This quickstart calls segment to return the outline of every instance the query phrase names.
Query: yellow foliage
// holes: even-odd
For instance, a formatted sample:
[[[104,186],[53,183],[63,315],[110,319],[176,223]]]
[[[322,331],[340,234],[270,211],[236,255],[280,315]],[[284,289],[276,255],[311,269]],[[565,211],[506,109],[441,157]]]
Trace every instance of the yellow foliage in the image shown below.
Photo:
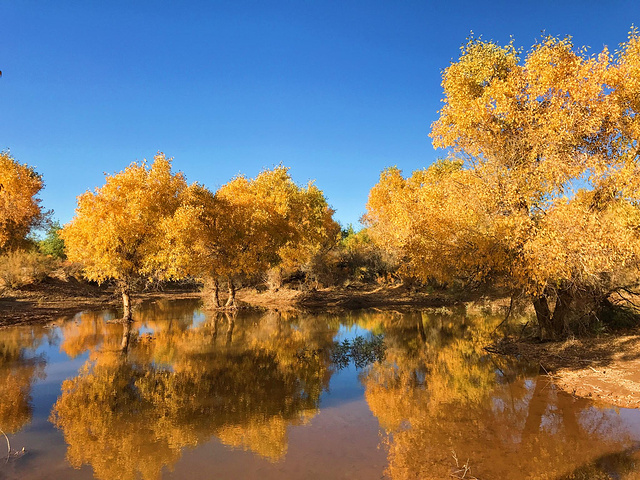
[[[618,199],[612,200],[603,209],[593,208],[594,192],[579,191],[572,200],[559,199],[538,223],[534,233],[524,247],[522,258],[523,262],[520,283],[528,283],[539,287],[556,284],[560,280],[565,284],[583,288],[587,287],[597,289],[605,282],[609,285],[631,285],[637,277],[638,261],[640,257],[640,244],[637,233],[637,227],[640,223],[640,210],[628,202]]]
[[[43,212],[39,204],[41,200],[35,197],[44,186],[41,176],[31,167],[25,164],[20,164],[7,152],[0,152],[0,251],[18,246],[33,226],[37,225],[39,221],[43,219]]]
[[[479,178],[471,170],[464,170],[460,162],[443,160],[438,162],[428,169],[415,171],[410,178],[404,179],[400,170],[396,168],[387,169],[381,175],[379,183],[371,190],[364,219],[371,227],[371,234],[377,242],[392,250],[396,250],[406,259],[402,267],[405,273],[423,278],[435,278],[444,282],[459,278],[481,281],[490,274],[507,269],[508,256],[498,236],[498,225],[491,221],[494,207],[486,196]]]
[[[200,186],[192,186],[187,190],[184,204],[162,225],[166,235],[166,245],[163,249],[172,275],[178,275],[182,272],[206,278],[230,277],[260,273],[282,262],[302,262],[336,235],[338,227],[332,218],[333,211],[328,207],[321,191],[311,184],[306,187],[299,187],[291,180],[286,167],[277,167],[272,170],[265,170],[254,179],[238,176],[223,186],[214,194]]]
[[[160,248],[163,242],[162,226],[164,218],[173,214],[180,204],[182,194],[187,188],[186,182],[181,173],[171,174],[171,161],[162,154],[157,154],[150,168],[145,162],[141,164],[133,163],[122,172],[107,177],[105,185],[92,192],[88,191],[79,196],[75,217],[62,229],[61,236],[65,242],[68,259],[84,264],[84,273],[87,278],[101,283],[110,278],[129,287],[138,280],[164,274]]]
[[[435,147],[448,148],[462,160],[444,160],[405,179],[397,168],[385,170],[370,194],[366,218],[376,239],[404,256],[408,273],[447,282],[455,279],[496,282],[544,299],[553,292],[607,292],[621,285],[638,283],[640,208],[640,103],[637,93],[640,82],[640,39],[634,29],[615,55],[604,49],[600,54],[588,56],[585,49],[575,50],[570,39],[542,38],[521,60],[519,51],[511,43],[505,47],[473,38],[462,47],[461,56],[443,72],[444,105],[431,133]],[[541,307],[539,320],[548,316]]]

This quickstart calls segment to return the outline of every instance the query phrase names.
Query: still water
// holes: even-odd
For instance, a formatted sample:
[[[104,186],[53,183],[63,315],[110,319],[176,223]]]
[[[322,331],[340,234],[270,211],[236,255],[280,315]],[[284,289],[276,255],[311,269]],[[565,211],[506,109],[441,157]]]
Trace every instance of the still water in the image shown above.
[[[116,312],[85,312],[44,327],[0,329],[0,430],[0,479],[384,479],[640,479],[640,415],[638,411],[603,407],[559,392],[534,366],[482,350],[502,316],[477,309],[433,310],[412,313],[364,312],[335,315],[324,314],[240,312],[234,316],[204,310],[197,301],[153,301],[136,310],[131,328],[115,322]]]

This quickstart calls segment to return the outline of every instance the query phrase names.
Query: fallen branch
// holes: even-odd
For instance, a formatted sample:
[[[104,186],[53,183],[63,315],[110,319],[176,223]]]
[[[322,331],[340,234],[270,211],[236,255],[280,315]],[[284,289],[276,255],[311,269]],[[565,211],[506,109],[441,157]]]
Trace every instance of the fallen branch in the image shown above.
[[[460,466],[456,453],[452,449],[452,455],[455,461],[457,470],[451,473],[450,476],[461,480],[467,479],[470,480],[480,480],[476,477],[472,476],[466,477],[467,473],[470,473],[471,469],[469,465],[469,460],[468,458],[464,465]]]
[[[5,437],[7,444],[8,451],[7,456],[5,463],[5,464],[8,463],[12,456],[15,458],[17,458],[25,454],[27,452],[26,451],[24,447],[19,451],[12,452],[11,447],[9,439],[5,432],[1,429],[0,428],[0,433]]]
[[[514,298],[513,294],[510,298],[510,303],[506,314],[504,319],[497,325],[493,331],[494,333],[506,322],[507,322],[510,317],[512,310],[514,302]]]

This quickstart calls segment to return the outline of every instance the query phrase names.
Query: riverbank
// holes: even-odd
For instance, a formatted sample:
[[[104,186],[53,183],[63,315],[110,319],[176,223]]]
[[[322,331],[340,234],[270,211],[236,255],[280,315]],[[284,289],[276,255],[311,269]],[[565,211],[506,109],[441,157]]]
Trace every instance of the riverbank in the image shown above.
[[[626,408],[640,408],[640,328],[628,331],[592,337],[545,343],[519,342],[505,349],[511,354],[521,355],[540,364],[541,373],[547,375],[561,389],[574,396],[592,399],[596,403]]]
[[[72,277],[64,279],[49,277],[42,282],[26,285],[13,290],[5,291],[0,297],[0,327],[19,325],[42,324],[65,316],[69,316],[84,310],[101,310],[113,308],[121,308],[122,298],[111,289],[80,281]],[[201,298],[201,293],[196,290],[186,290],[183,288],[137,293],[133,298],[134,305],[146,300],[154,298]]]
[[[364,308],[395,309],[445,306],[463,302],[465,300],[456,296],[421,291],[401,285],[384,286],[361,285],[350,287],[303,291],[287,289],[259,292],[251,288],[238,290],[237,301],[241,307],[252,307],[272,309],[295,309],[333,311],[350,310]],[[111,289],[79,281],[71,276],[65,279],[48,277],[42,282],[26,285],[14,290],[6,291],[0,297],[0,327],[44,323],[63,316],[72,315],[83,310],[97,310],[121,307],[121,298]],[[203,298],[206,305],[207,295],[194,286],[194,288],[166,288],[161,291],[153,291],[137,293],[132,296],[134,304],[153,298]]]
[[[640,329],[558,342],[537,343],[532,340],[504,343],[498,346],[501,353],[523,356],[529,360],[539,363],[541,372],[562,389],[575,396],[590,398],[599,403],[628,408],[640,408]],[[480,298],[478,293],[467,298],[451,294],[422,291],[402,285],[381,286],[360,285],[348,287],[304,291],[285,289],[259,292],[254,289],[238,290],[237,298],[241,306],[275,309],[298,309],[331,312],[368,308],[383,310],[407,310],[425,307],[449,306]],[[110,289],[79,281],[71,277],[67,279],[48,278],[44,281],[4,293],[0,298],[0,327],[18,325],[41,324],[85,310],[120,308],[122,299]],[[204,298],[208,297],[196,289],[170,288],[163,291],[137,293],[133,298],[134,305],[153,298]]]

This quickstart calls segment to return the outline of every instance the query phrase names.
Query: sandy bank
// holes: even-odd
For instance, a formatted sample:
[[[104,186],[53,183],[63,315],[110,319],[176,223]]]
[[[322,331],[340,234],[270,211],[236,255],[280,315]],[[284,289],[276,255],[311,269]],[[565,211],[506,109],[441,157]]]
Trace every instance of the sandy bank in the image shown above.
[[[571,339],[566,341],[535,344],[531,343],[516,343],[517,352],[530,360],[539,362],[542,373],[548,374],[558,386],[572,395],[589,398],[598,403],[607,404],[627,408],[640,408],[640,331],[636,330],[620,334],[603,335],[596,338]]]

